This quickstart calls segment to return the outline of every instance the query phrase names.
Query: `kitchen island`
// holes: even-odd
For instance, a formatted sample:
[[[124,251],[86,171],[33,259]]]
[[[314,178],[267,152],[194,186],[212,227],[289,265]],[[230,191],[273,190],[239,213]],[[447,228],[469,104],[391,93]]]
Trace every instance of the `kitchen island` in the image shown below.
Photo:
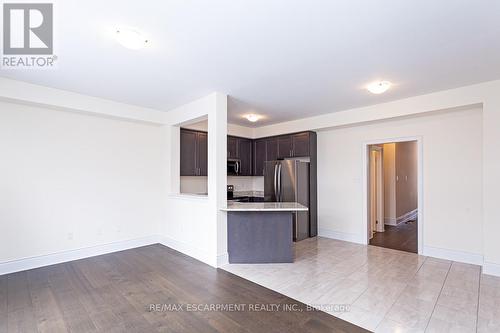
[[[292,202],[266,202],[252,203],[230,202],[227,207],[220,209],[228,213],[227,220],[228,249],[229,259],[229,263],[290,263],[294,261],[293,240],[293,219],[294,213],[308,210],[308,208],[298,203]]]

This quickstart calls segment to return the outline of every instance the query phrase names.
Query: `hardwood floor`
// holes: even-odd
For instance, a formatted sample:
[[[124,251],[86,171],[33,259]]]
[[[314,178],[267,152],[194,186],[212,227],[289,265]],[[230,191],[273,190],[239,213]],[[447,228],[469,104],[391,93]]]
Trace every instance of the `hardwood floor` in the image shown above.
[[[418,253],[418,244],[417,221],[411,221],[407,223],[402,223],[396,226],[385,225],[385,232],[376,232],[373,237],[370,241],[370,245],[378,246],[392,249],[415,253]]]
[[[216,269],[161,245],[144,247],[66,263],[0,276],[0,332],[183,332],[363,332],[363,329],[320,311],[309,311],[304,304],[225,271]],[[222,305],[245,304],[245,311],[189,311],[187,305],[217,304]],[[165,311],[164,304],[184,305],[182,311]],[[263,311],[265,306],[280,307],[281,311]],[[295,311],[283,311],[285,304]]]

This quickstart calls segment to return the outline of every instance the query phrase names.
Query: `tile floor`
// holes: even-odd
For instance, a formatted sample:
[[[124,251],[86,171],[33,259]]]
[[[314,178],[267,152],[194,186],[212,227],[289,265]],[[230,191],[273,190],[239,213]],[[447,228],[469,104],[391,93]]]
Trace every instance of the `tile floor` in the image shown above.
[[[459,263],[421,256],[415,254],[372,246],[367,246],[324,238],[312,238],[296,244],[296,262],[292,264],[258,264],[254,265],[230,264],[222,268],[228,271],[302,302],[318,307],[331,314],[372,331],[385,332],[500,332],[500,278],[480,274],[480,266]],[[337,305],[348,305],[350,311],[344,311]]]

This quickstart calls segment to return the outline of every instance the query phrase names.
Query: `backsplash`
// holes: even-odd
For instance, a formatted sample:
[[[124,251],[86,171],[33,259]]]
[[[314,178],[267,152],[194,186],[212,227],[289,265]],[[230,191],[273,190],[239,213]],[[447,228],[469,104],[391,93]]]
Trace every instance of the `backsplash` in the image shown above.
[[[208,177],[204,176],[180,176],[180,193],[200,194],[204,194],[208,192]]]
[[[227,184],[231,184],[234,185],[234,192],[255,192],[256,196],[262,196],[256,194],[263,194],[264,188],[264,177],[250,176],[247,177],[243,176],[227,176]],[[180,176],[180,189],[181,193],[191,193],[200,194],[207,193],[208,189],[208,177],[204,176]]]
[[[248,176],[249,177],[243,176],[227,176],[227,184],[234,185],[234,192],[248,192],[259,191],[264,192],[264,177]]]

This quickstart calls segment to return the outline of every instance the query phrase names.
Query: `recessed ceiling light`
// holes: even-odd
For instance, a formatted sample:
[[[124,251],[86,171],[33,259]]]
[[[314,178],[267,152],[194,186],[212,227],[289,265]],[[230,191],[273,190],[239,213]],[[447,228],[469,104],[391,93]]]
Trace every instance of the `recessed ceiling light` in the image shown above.
[[[249,114],[244,116],[248,121],[253,122],[257,122],[261,117],[259,115],[253,114]]]
[[[148,45],[149,41],[142,33],[135,29],[123,27],[116,29],[115,33],[115,37],[118,42],[123,46],[129,49],[137,50],[143,48]]]
[[[377,82],[373,82],[368,85],[367,88],[371,93],[376,94],[381,94],[387,91],[391,86],[391,82],[387,81],[375,81]]]

